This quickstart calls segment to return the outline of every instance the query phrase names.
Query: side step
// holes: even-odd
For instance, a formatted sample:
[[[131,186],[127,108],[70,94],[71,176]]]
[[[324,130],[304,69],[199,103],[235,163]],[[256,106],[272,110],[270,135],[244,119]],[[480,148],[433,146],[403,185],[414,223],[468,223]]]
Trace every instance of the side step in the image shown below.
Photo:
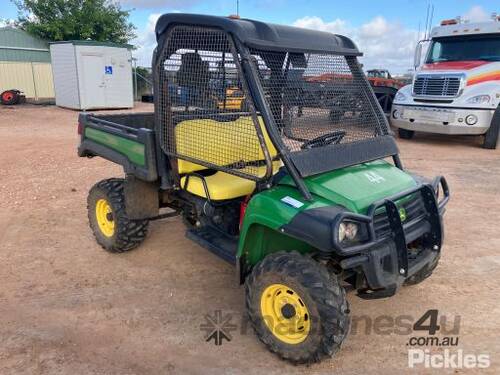
[[[201,246],[205,248],[226,261],[234,265],[236,262],[236,255],[238,244],[238,239],[227,235],[213,228],[207,227],[200,229],[191,229],[186,231],[186,237],[197,243]]]

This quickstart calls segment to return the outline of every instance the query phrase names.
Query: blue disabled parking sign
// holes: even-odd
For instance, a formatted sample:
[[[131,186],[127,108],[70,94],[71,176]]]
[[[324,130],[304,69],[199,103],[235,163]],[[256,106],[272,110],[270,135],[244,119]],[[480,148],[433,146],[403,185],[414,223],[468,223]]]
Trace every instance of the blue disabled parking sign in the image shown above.
[[[105,66],[105,74],[113,74],[112,66]]]

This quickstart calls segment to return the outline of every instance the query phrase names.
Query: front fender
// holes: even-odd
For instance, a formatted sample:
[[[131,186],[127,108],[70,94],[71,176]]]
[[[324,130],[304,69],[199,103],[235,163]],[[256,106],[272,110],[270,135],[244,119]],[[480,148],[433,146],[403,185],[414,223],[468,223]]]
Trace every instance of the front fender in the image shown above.
[[[307,238],[302,238],[300,233],[286,233],[286,225],[290,224],[297,215],[311,208],[327,206],[331,206],[331,203],[319,197],[315,197],[314,201],[305,201],[296,188],[289,186],[278,186],[255,195],[249,202],[247,206],[241,228],[237,257],[241,268],[253,266],[270,253],[277,251],[295,250],[303,253],[315,250],[314,246],[307,242]],[[291,198],[303,205],[299,207],[295,207],[284,202],[285,198]]]

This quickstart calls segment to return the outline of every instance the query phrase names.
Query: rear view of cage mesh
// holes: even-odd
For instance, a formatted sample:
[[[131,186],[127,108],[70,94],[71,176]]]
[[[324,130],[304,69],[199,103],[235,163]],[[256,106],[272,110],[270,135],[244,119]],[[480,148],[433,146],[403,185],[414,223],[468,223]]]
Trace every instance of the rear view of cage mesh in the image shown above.
[[[373,95],[355,57],[325,54],[276,52],[253,50],[252,54],[259,73],[259,78],[275,123],[279,129],[283,143],[288,152],[301,152],[306,149],[323,147],[331,145],[353,143],[388,134],[388,126],[383,114],[373,99]]]
[[[178,166],[180,174],[198,171],[205,168],[220,170],[255,180],[264,177],[266,169],[265,157],[257,135],[256,126],[260,127],[265,134],[261,119],[252,116],[249,97],[234,59],[234,50],[229,39],[225,33],[219,30],[199,27],[175,26],[169,33],[158,70],[159,90],[158,112],[161,132],[162,148],[167,154],[179,159]]]

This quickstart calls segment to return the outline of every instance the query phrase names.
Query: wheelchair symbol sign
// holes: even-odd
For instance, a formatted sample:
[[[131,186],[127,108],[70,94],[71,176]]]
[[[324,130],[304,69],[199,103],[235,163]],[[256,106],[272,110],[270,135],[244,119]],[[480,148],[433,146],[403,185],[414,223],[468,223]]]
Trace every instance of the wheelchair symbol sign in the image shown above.
[[[109,75],[113,74],[113,71],[112,66],[105,66],[105,74],[111,74]]]

